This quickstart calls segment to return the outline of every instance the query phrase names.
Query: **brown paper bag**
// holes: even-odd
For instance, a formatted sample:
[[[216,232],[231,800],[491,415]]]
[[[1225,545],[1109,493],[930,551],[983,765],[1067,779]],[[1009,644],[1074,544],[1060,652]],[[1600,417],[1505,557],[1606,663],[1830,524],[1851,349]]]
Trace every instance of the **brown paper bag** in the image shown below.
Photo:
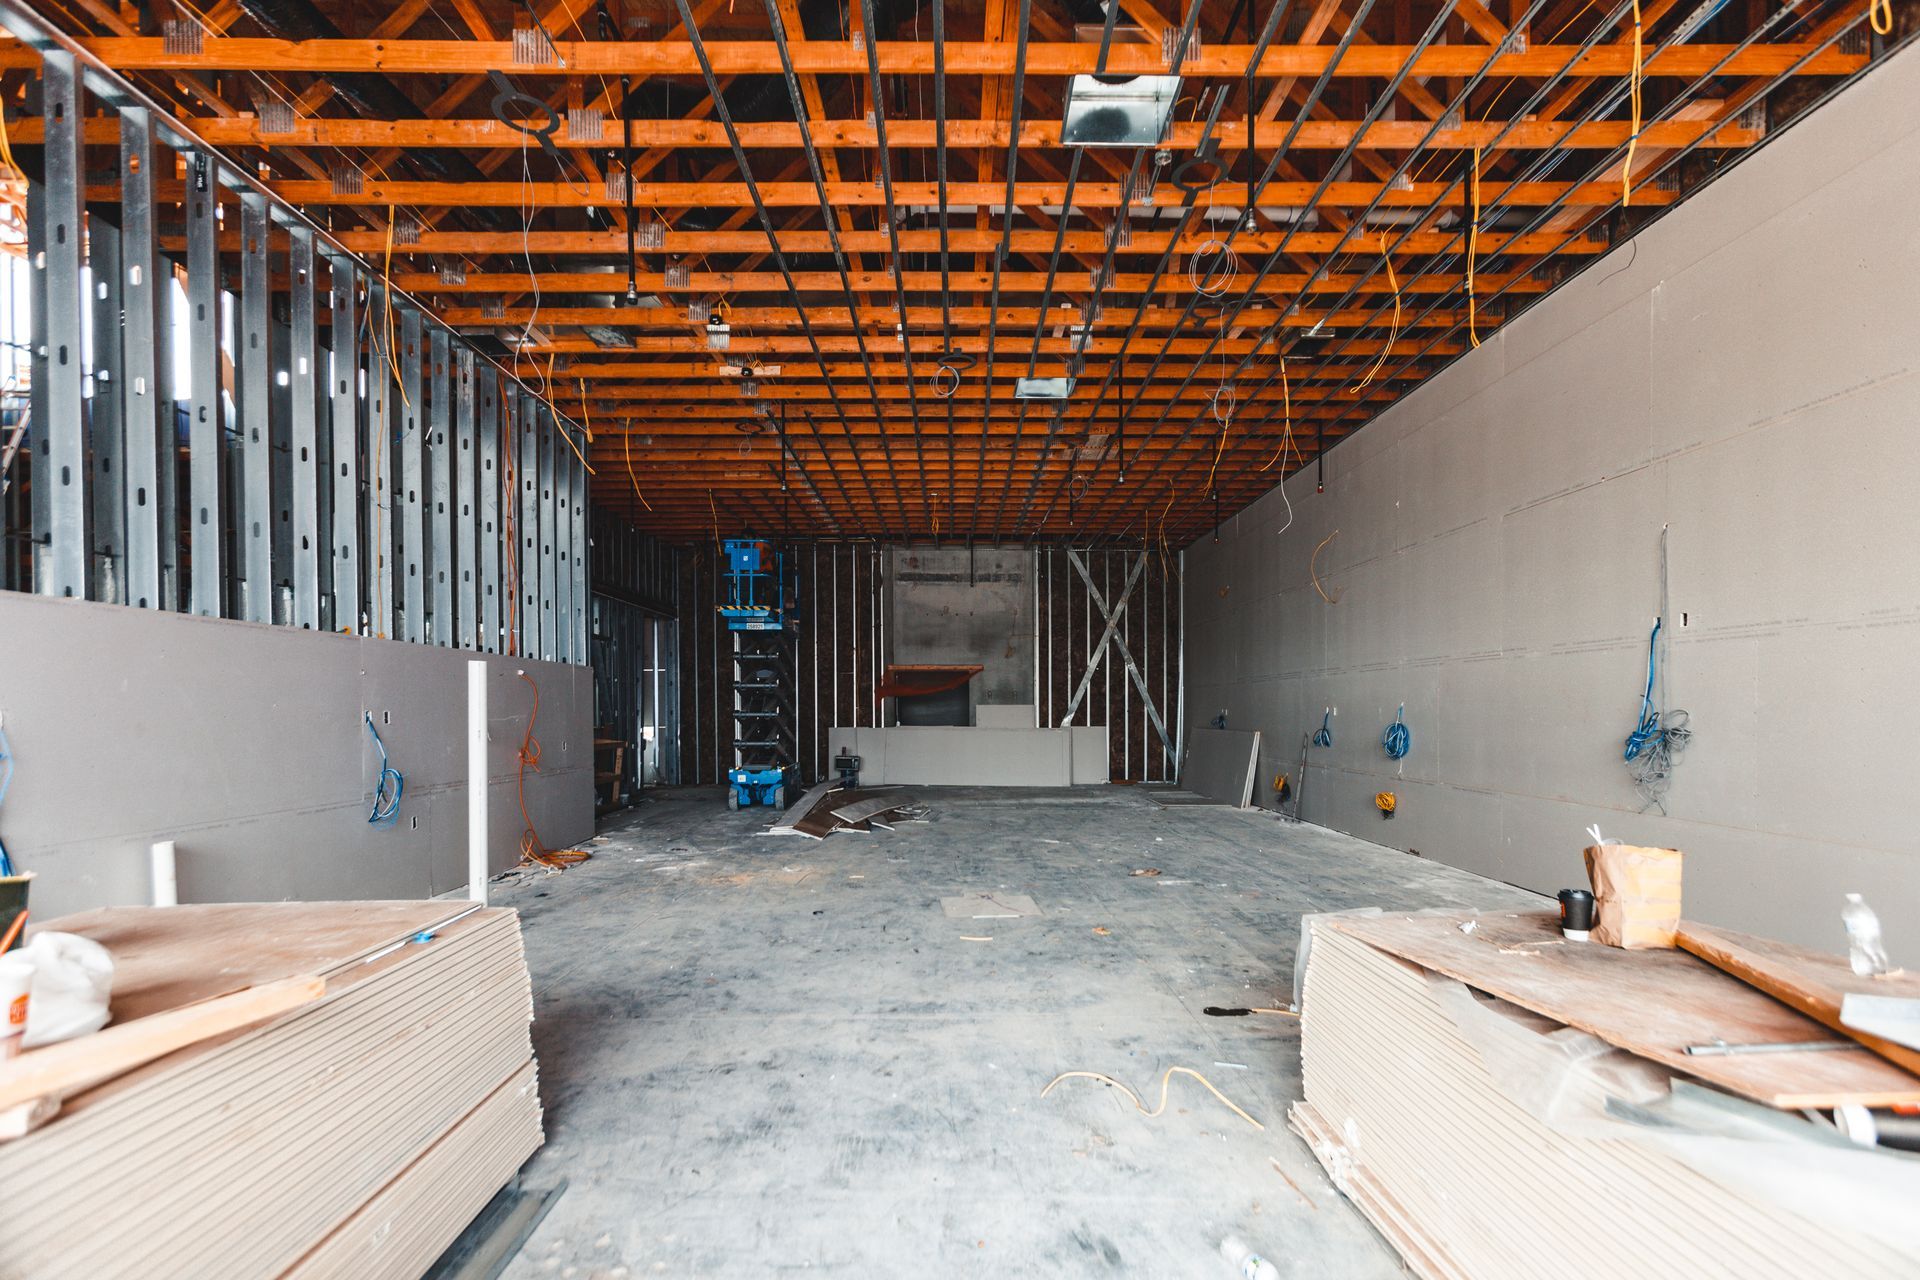
[[[1611,844],[1585,848],[1585,860],[1596,901],[1596,922],[1591,935],[1593,941],[1627,949],[1674,948],[1682,907],[1682,854],[1679,850]]]

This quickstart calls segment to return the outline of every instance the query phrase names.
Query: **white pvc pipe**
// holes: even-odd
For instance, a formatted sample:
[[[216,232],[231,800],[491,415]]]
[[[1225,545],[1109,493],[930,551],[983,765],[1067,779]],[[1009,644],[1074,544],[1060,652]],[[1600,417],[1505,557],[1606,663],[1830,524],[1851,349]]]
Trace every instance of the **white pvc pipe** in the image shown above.
[[[487,903],[488,869],[488,767],[487,686],[488,664],[483,660],[470,660],[468,666],[468,777],[467,784],[469,895],[471,901],[481,904]]]
[[[150,847],[151,889],[151,904],[156,907],[168,907],[178,905],[176,866],[176,846],[173,840],[155,841]]]

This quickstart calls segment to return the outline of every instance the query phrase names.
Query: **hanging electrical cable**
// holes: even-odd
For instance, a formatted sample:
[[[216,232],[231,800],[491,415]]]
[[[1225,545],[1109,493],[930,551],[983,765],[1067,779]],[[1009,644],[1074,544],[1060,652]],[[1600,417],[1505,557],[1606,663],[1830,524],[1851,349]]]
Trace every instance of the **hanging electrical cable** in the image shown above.
[[[540,772],[541,747],[535,735],[539,703],[538,684],[525,671],[518,674],[531,688],[532,699],[522,744],[516,755],[518,764],[517,797],[525,826],[520,841],[520,850],[523,863],[536,864],[558,872],[589,859],[590,853],[576,849],[553,850],[546,847],[540,839],[526,803],[525,784],[527,771]]]
[[[1371,384],[1388,358],[1399,335],[1402,317],[1402,304],[1401,293],[1387,244],[1386,234],[1384,230],[1380,233],[1380,248],[1393,298],[1393,316],[1378,359],[1365,375],[1350,391],[1356,393]]]
[[[1637,790],[1648,806],[1657,807],[1665,814],[1664,800],[1678,755],[1688,746],[1691,734],[1689,713],[1679,709],[1665,710],[1664,666],[1660,661],[1660,643],[1670,608],[1668,578],[1668,528],[1663,525],[1660,537],[1660,609],[1649,637],[1646,680],[1636,725],[1624,741],[1623,757]]]
[[[1469,340],[1472,347],[1478,348],[1475,284],[1475,277],[1481,209],[1480,171],[1481,167],[1481,150],[1477,145],[1473,150],[1469,184],[1472,212],[1468,235],[1465,277]]]
[[[1630,108],[1631,120],[1629,137],[1622,169],[1622,208],[1630,205],[1633,163],[1642,126],[1642,88],[1644,64],[1642,18],[1639,0],[1632,0],[1632,65],[1630,83]]]
[[[365,725],[372,738],[379,759],[380,769],[376,778],[371,810],[368,819],[369,824],[378,826],[396,824],[404,785],[404,777],[401,772],[391,767],[387,751],[369,710],[363,713]]]
[[[1323,713],[1323,721],[1319,730],[1314,733],[1312,740],[1314,746],[1325,748],[1331,748],[1334,743],[1334,738],[1330,723],[1331,708],[1327,708]]]
[[[1411,740],[1410,731],[1404,722],[1404,703],[1400,705],[1395,720],[1384,731],[1382,737],[1383,750],[1388,759],[1401,760],[1410,752]]]

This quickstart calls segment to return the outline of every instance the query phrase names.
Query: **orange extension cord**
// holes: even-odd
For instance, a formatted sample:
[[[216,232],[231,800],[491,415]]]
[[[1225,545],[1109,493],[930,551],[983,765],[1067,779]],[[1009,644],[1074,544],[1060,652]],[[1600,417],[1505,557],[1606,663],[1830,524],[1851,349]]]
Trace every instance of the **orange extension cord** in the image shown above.
[[[534,733],[539,703],[539,690],[536,682],[524,672],[520,676],[532,689],[533,698],[522,746],[519,750],[518,799],[525,826],[520,842],[522,864],[537,864],[553,870],[563,870],[589,859],[590,854],[578,849],[550,850],[541,842],[526,806],[524,786],[528,767],[539,772],[541,749]]]

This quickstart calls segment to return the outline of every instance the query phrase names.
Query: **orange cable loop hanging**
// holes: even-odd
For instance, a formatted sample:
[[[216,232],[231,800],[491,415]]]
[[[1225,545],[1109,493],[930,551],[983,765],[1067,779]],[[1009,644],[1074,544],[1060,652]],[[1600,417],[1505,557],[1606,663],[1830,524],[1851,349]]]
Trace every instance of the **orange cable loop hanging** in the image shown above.
[[[1469,338],[1472,347],[1478,348],[1481,344],[1477,334],[1477,306],[1475,292],[1475,279],[1477,248],[1481,209],[1480,172],[1481,164],[1481,149],[1476,146],[1473,151],[1473,160],[1470,182],[1472,213],[1468,236],[1468,250],[1465,280],[1467,299]]]
[[[1622,208],[1630,205],[1633,165],[1638,140],[1642,127],[1642,92],[1643,70],[1642,18],[1639,0],[1633,0],[1633,29],[1632,44],[1633,58],[1630,82],[1631,124],[1625,159],[1622,168]]]
[[[553,870],[564,870],[589,859],[590,853],[576,849],[551,850],[542,844],[527,807],[525,797],[525,781],[527,770],[540,771],[541,747],[534,734],[539,705],[539,689],[532,677],[521,671],[518,677],[527,682],[532,691],[532,700],[522,744],[517,753],[518,766],[517,796],[525,827],[520,839],[520,851],[523,864],[537,864]]]

